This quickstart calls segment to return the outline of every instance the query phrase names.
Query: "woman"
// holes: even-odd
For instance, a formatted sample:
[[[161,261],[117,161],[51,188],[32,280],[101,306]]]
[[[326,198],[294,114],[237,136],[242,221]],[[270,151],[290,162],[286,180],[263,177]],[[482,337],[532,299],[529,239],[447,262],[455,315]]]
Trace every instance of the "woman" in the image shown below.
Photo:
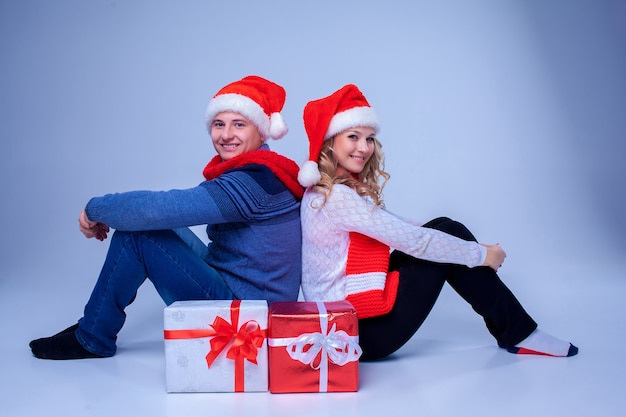
[[[125,321],[124,308],[133,301],[138,289],[148,277],[166,304],[179,300],[200,299],[260,299],[270,301],[295,301],[298,296],[301,273],[301,241],[299,207],[303,191],[297,180],[298,167],[295,162],[269,150],[265,142],[270,137],[277,139],[285,135],[288,130],[280,114],[285,101],[285,91],[281,86],[257,76],[249,76],[223,87],[209,102],[206,121],[216,155],[203,170],[205,181],[189,189],[158,192],[137,191],[92,198],[79,216],[80,231],[88,238],[105,239],[110,227],[115,229],[103,268],[79,322],[54,336],[32,341],[30,346],[35,357],[46,359],[75,359],[113,356],[116,351],[116,338]],[[205,224],[210,243],[207,248],[186,226]]]
[[[500,347],[517,354],[539,354],[564,357],[577,354],[578,348],[540,330],[515,297],[499,279],[497,271],[507,255],[500,246],[479,244],[469,230],[459,223],[447,218],[438,218],[420,226],[397,217],[385,211],[380,191],[390,176],[384,171],[381,145],[375,136],[380,127],[375,113],[356,85],[347,85],[327,97],[309,102],[304,109],[304,122],[310,145],[310,158],[302,167],[298,179],[307,188],[301,204],[303,251],[302,289],[306,301],[350,300],[356,309],[359,319],[360,343],[363,350],[362,360],[375,360],[388,356],[406,343],[419,328],[431,310],[446,281],[484,318],[488,329]]]

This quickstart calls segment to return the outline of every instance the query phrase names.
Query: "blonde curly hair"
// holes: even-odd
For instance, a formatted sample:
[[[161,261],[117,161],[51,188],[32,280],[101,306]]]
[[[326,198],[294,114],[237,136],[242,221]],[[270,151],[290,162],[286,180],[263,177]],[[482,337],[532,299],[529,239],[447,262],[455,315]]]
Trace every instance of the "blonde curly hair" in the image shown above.
[[[332,149],[336,135],[323,143],[318,160],[318,167],[321,177],[320,181],[311,189],[322,193],[324,197],[320,207],[324,205],[332,192],[332,188],[334,184],[343,184],[353,189],[361,196],[366,196],[372,199],[375,205],[384,208],[384,203],[382,197],[382,190],[390,176],[384,169],[384,157],[381,143],[374,137],[374,152],[356,179],[348,174],[338,174],[337,169],[338,165]]]

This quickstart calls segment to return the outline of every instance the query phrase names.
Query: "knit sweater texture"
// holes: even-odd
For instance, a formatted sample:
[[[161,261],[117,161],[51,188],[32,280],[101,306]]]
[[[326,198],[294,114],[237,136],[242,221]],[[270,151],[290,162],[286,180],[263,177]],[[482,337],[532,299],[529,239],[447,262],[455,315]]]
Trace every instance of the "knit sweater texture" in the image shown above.
[[[360,196],[352,189],[344,185],[336,184],[326,202],[323,206],[323,195],[319,192],[308,189],[303,197],[301,208],[303,251],[302,290],[306,301],[333,301],[347,299],[354,304],[360,318],[370,317],[385,314],[394,305],[398,274],[387,274],[389,249],[395,249],[417,258],[435,262],[459,264],[474,267],[482,264],[486,256],[486,249],[475,242],[466,241],[439,231],[408,222],[375,205],[368,199]]]
[[[167,191],[137,191],[105,195],[91,199],[86,207],[86,214],[90,220],[104,223],[117,230],[134,231],[171,229],[207,224],[206,230],[209,241],[205,261],[219,272],[237,299],[256,299],[272,301],[295,301],[298,297],[301,274],[301,234],[299,198],[265,165],[250,164],[229,170],[213,180],[201,182],[198,186],[187,189],[175,189]],[[268,150],[267,145],[263,145],[262,150]]]

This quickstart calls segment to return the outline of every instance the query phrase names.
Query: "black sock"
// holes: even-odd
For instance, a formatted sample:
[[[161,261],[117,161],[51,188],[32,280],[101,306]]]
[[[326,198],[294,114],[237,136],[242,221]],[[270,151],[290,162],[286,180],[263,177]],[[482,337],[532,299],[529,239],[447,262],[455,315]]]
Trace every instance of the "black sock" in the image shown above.
[[[52,336],[43,338],[36,339],[30,342],[29,345],[31,348],[36,347],[41,344],[41,342],[48,340],[66,333],[71,332],[75,332],[78,327],[78,323],[75,324],[67,328]]]
[[[103,357],[90,352],[83,348],[76,338],[75,333],[78,325],[76,324],[51,337],[34,340],[29,343],[34,356],[41,359],[63,360],[74,359],[96,358]]]

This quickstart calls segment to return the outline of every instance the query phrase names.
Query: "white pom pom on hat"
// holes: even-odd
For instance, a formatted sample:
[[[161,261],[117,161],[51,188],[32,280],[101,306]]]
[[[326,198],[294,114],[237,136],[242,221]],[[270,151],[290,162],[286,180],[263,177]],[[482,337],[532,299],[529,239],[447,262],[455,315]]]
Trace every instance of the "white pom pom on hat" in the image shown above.
[[[275,139],[279,139],[286,135],[288,128],[281,114],[277,112],[273,112],[270,117],[270,126],[269,133],[270,137]]]
[[[380,128],[378,119],[374,110],[369,104],[365,97],[356,85],[348,84],[330,95],[321,99],[310,101],[305,107],[303,116],[306,131],[309,141],[309,160],[302,165],[298,177],[300,184],[307,188],[317,184],[321,178],[317,162],[324,141],[347,129],[360,126],[372,127],[377,133]]]
[[[321,179],[321,174],[320,174],[317,162],[309,160],[304,163],[300,169],[298,175],[298,179],[299,183],[305,187],[313,186],[318,183]]]
[[[218,91],[209,103],[206,112],[206,122],[208,127],[218,113],[229,111],[240,113],[256,125],[264,139],[270,138],[279,139],[286,135],[288,128],[280,113],[286,100],[286,92],[283,87],[259,76],[251,75],[227,85]]]

